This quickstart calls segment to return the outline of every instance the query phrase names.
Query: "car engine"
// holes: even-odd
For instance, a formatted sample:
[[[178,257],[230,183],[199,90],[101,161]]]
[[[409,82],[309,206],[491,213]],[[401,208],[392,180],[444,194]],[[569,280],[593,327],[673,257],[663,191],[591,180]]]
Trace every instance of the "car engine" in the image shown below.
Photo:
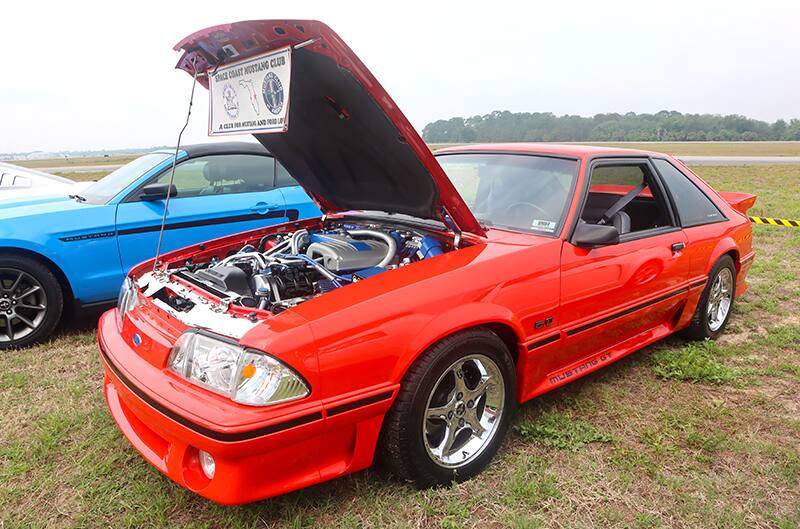
[[[293,232],[270,234],[261,239],[257,245],[248,245],[224,258],[197,265],[189,265],[173,271],[175,275],[233,304],[278,313],[305,301],[349,284],[363,280],[392,269],[441,254],[452,248],[448,242],[433,235],[413,230],[389,228],[378,225],[361,225],[343,223],[318,230],[301,229]]]

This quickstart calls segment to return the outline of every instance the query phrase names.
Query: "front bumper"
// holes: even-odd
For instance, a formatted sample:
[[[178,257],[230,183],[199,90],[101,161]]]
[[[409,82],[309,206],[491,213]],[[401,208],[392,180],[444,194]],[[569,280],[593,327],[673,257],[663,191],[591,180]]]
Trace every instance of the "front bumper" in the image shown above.
[[[245,503],[288,492],[320,481],[319,456],[325,429],[322,406],[304,405],[284,407],[275,417],[261,424],[236,427],[189,419],[199,414],[176,409],[169,398],[151,391],[140,381],[151,379],[158,380],[162,392],[172,389],[178,395],[185,392],[159,370],[142,360],[120,335],[116,320],[116,311],[109,311],[101,318],[98,328],[98,339],[105,371],[104,392],[112,417],[125,437],[146,460],[177,483],[211,500],[226,504]],[[217,463],[214,479],[208,479],[200,469],[198,449],[211,453]],[[227,414],[234,417],[240,405],[232,403],[218,403],[213,415],[224,415],[228,406]]]

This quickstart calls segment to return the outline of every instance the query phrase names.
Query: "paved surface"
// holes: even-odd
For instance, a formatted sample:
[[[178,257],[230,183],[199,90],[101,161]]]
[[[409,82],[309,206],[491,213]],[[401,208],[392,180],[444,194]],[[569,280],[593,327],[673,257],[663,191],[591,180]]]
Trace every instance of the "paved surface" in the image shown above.
[[[794,156],[675,156],[688,165],[752,165],[775,164],[800,164],[800,157]]]

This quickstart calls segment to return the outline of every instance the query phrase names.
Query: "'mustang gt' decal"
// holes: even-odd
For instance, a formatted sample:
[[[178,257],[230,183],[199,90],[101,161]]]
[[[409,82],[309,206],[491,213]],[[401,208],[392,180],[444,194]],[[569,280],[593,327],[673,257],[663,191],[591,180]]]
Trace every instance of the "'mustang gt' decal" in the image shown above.
[[[552,385],[556,385],[580,375],[587,371],[596,368],[613,360],[615,355],[608,353],[601,353],[576,365],[570,367],[564,370],[555,372],[548,375],[548,382]]]

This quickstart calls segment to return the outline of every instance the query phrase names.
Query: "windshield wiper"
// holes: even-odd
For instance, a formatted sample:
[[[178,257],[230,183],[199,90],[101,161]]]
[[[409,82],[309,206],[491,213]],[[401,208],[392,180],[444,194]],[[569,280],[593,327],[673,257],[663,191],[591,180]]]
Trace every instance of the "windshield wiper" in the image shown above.
[[[76,194],[72,194],[68,196],[70,197],[69,198],[77,200],[79,202],[85,202],[88,200],[84,197]]]

